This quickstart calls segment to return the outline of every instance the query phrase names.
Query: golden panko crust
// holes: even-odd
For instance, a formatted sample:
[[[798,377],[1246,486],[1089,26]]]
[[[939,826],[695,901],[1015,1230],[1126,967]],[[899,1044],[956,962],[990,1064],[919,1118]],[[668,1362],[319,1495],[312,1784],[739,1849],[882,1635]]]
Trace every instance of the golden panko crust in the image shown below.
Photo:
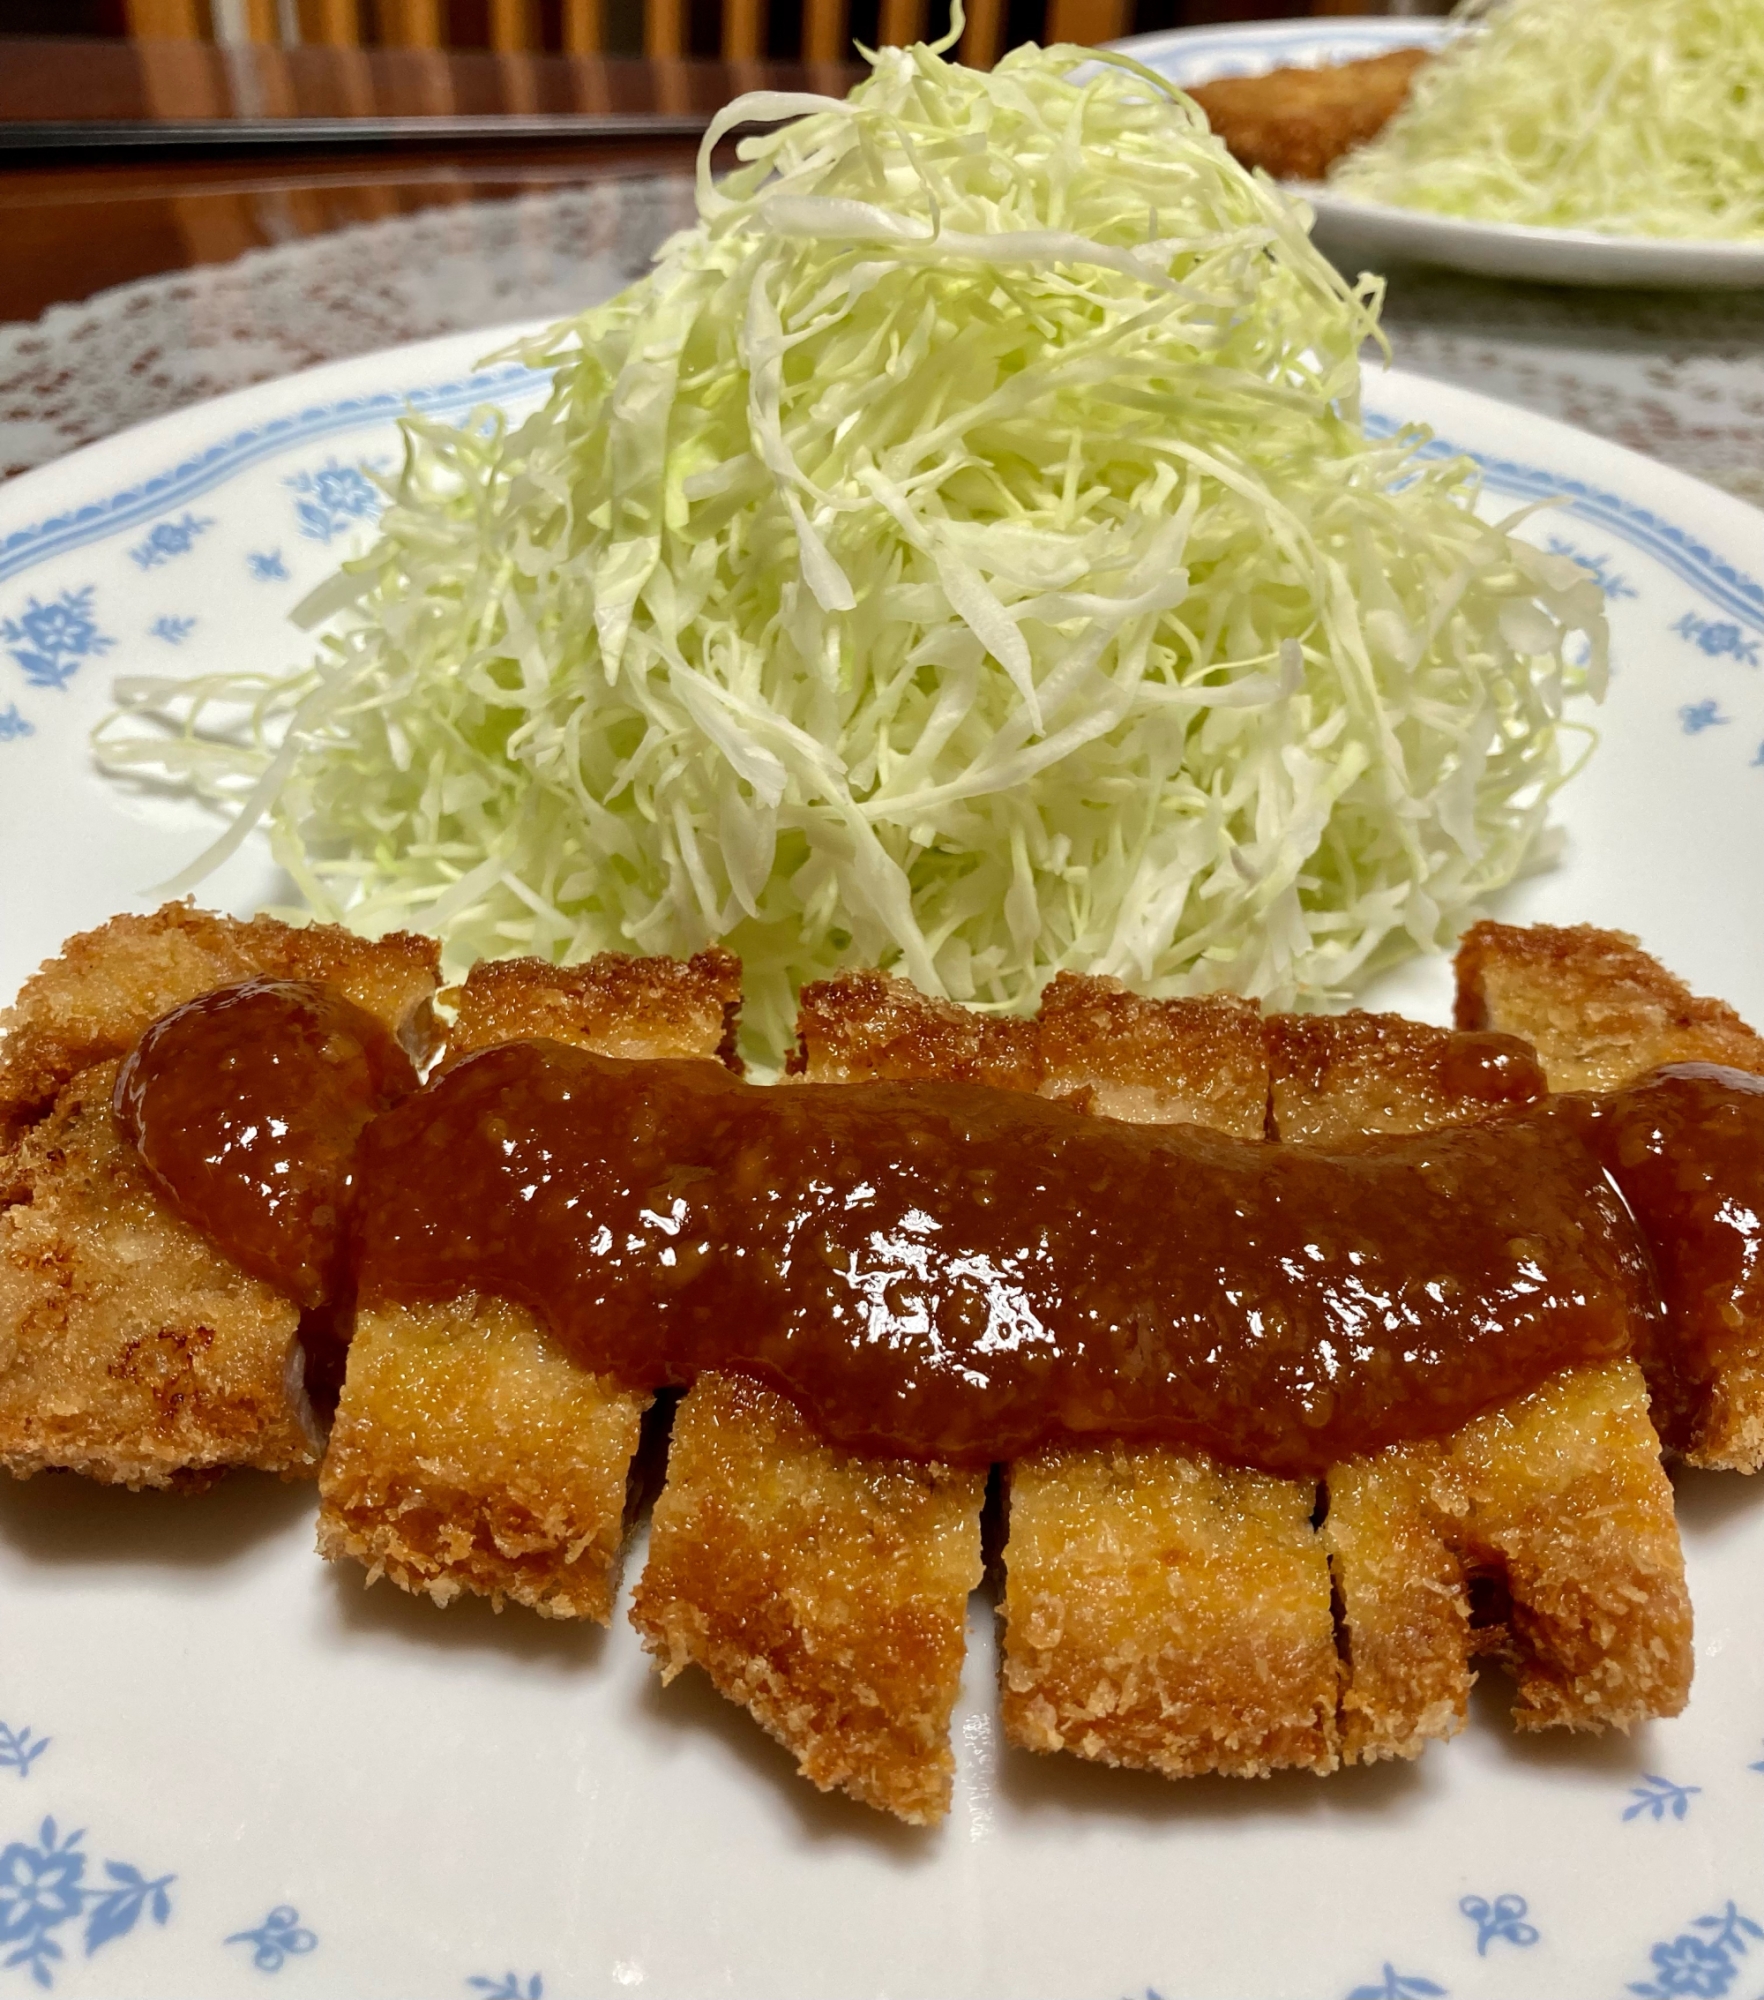
[[[401,932],[370,941],[332,924],[297,928],[263,916],[244,922],[174,902],[149,915],[126,914],[72,938],[26,982],[13,1006],[0,1016],[0,1149],[12,1143],[31,1122],[47,1113],[61,1087],[90,1064],[122,1056],[158,1015],[213,988],[254,975],[316,980],[333,985],[396,1033],[419,1061],[433,1051],[436,1035],[430,1003],[439,981],[439,948],[433,940]]]
[[[1316,1484],[1269,1477],[1163,1447],[1046,1447],[1010,1468],[1002,1643],[1002,1717],[1007,1738],[1021,1747],[1181,1775],[1210,1771],[1249,1776],[1292,1765],[1321,1772],[1334,1767],[1337,1668],[1327,1558],[1312,1525]],[[1047,1092],[1088,1091],[1089,1111],[1149,1123],[1198,1123],[1258,1141],[1265,1134],[1270,1085],[1263,1022],[1255,1005],[1232,997],[1148,1002],[1107,981],[1063,977],[1048,988],[1039,1017]]]
[[[716,1056],[733,1066],[735,1025],[741,1002],[740,962],[726,950],[711,949],[685,960],[606,953],[574,966],[556,967],[535,957],[480,961],[449,995],[458,1010],[448,1033],[444,1061],[450,1064],[474,1049],[523,1037],[546,1037],[609,1056],[643,1059]]]
[[[723,1694],[743,1706],[794,1756],[804,1777],[916,1824],[931,1823],[948,1810],[953,1769],[948,1727],[964,1656],[967,1601],[982,1576],[978,1522],[985,1474],[844,1453],[821,1444],[788,1399],[741,1376],[705,1373],[675,1412],[666,1483],[653,1511],[648,1562],[634,1594],[631,1619],[669,1681],[688,1665],[700,1666]]]
[[[790,1072],[813,1080],[852,1082],[936,1077],[946,1081],[980,1082],[1002,1089],[1035,1090],[1041,1075],[1034,1024],[1012,1017],[992,1016],[920,993],[908,981],[864,970],[805,985],[800,998],[797,1047],[789,1063]]]
[[[1345,63],[1306,68],[1282,68],[1260,76],[1224,78],[1191,87],[1189,93],[1206,113],[1210,126],[1240,163],[1280,179],[1319,180],[1339,156],[1375,137],[1405,101],[1416,73],[1430,56],[1424,48],[1405,48]]]
[[[627,1525],[627,1490],[649,1396],[625,1391],[578,1366],[522,1307],[466,1297],[435,1305],[382,1305],[359,1317],[320,1486],[319,1547],[445,1605],[462,1590],[528,1606],[547,1615],[609,1621]],[[480,962],[459,989],[442,1065],[497,1042],[537,1035],[622,1059],[728,1058],[739,1001],[739,963],[719,949],[682,961],[607,954],[567,969],[534,958]]]
[[[197,1485],[232,1467],[252,1467],[289,1476],[311,1476],[320,1444],[304,1392],[298,1308],[275,1289],[241,1272],[165,1206],[113,1122],[111,1096],[118,1064],[109,1060],[85,1067],[0,1166],[0,1463],[20,1478],[56,1466],[129,1487]]]
[[[1590,926],[1508,926],[1485,921],[1467,930],[1456,953],[1456,1018],[1459,1028],[1495,1030],[1520,1037],[1537,1049],[1553,1091],[1611,1090],[1662,1064],[1696,1060],[1764,1073],[1764,1041],[1722,1001],[1700,998],[1627,935]]]
[[[1271,1135],[1288,1142],[1326,1145],[1378,1133],[1410,1133],[1474,1119],[1540,1100],[1548,1090],[1532,1049],[1514,1037],[1468,1036],[1396,1015],[1355,1011],[1336,1016],[1286,1015],[1269,1017],[1264,1026],[1270,1073]]]
[[[1764,1075],[1764,1041],[1724,1002],[1700,998],[1626,935],[1587,926],[1522,928],[1483,922],[1466,934],[1457,956],[1457,1018],[1463,1026],[1485,1026],[1525,1037],[1536,1046],[1554,1090],[1613,1090],[1664,1064],[1701,1060]],[[1764,1315],[1732,1307],[1716,1323],[1684,1331],[1683,1349],[1706,1357],[1695,1371],[1676,1367],[1673,1341],[1648,1363],[1671,1371],[1655,1377],[1654,1419],[1669,1447],[1693,1465],[1746,1472],[1764,1470]]]
[[[609,1622],[624,1532],[628,1473],[649,1399],[603,1382],[558,1348],[530,1313],[517,1306],[468,1294],[439,1304],[371,1308],[358,1314],[346,1381],[320,1477],[319,1551],[329,1559],[348,1557],[443,1606],[464,1591],[522,1604],[546,1616]]]

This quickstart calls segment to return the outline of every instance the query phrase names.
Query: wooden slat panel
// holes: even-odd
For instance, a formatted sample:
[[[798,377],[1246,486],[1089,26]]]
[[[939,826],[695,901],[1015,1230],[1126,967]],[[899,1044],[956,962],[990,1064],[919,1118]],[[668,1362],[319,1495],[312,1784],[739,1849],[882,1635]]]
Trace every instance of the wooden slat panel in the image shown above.
[[[1001,52],[1004,28],[1004,0],[968,0],[965,28],[958,52],[961,61],[975,68],[989,68]]]
[[[380,40],[387,45],[422,48],[441,48],[444,44],[444,27],[441,0],[378,0]]]
[[[849,55],[846,0],[805,0],[802,55],[806,63],[838,63]]]
[[[361,43],[361,21],[359,0],[298,0],[298,15],[302,42],[334,47],[355,47]]]
[[[881,0],[879,23],[879,40],[882,46],[906,46],[923,40],[926,32],[927,0]]]
[[[535,0],[489,0],[489,34],[491,49],[506,53],[533,50],[541,44]]]
[[[645,0],[644,29],[644,48],[646,56],[652,59],[678,58],[684,51],[685,11],[683,0]]]
[[[762,53],[766,27],[766,0],[723,0],[721,49],[724,60],[732,62],[748,62],[756,60]]]
[[[1066,42],[1093,45],[1117,38],[1127,33],[1130,25],[1130,8],[1126,0],[1049,0],[1046,40],[1050,43]]]
[[[206,9],[199,0],[127,0],[125,15],[128,33],[134,38],[190,40],[206,38],[207,30]]]
[[[562,21],[562,43],[565,53],[597,55],[602,52],[604,45],[604,13],[602,0],[563,0]]]
[[[161,38],[142,41],[138,49],[148,117],[174,119],[233,115],[234,110],[218,51],[191,38]]]

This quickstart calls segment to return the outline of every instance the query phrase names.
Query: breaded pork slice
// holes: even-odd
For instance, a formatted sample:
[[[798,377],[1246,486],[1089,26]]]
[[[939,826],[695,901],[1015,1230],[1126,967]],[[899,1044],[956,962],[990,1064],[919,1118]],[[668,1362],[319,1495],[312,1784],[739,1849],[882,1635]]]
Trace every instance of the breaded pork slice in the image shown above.
[[[465,1295],[439,1304],[378,1307],[358,1314],[342,1394],[320,1478],[319,1549],[329,1559],[348,1557],[444,1605],[463,1590],[510,1600],[551,1616],[609,1620],[625,1526],[628,1478],[649,1397],[621,1389],[579,1366],[526,1308]],[[607,954],[570,969],[531,959],[479,963],[460,989],[443,1063],[498,1042],[536,1035],[625,1058],[719,1058],[730,1046],[739,997],[740,965],[725,951],[708,951],[686,961]]]
[[[965,1655],[965,1606],[981,1575],[979,1523],[984,1477],[931,1464],[856,1456],[821,1444],[789,1399],[746,1377],[706,1372],[675,1412],[666,1484],[652,1516],[649,1560],[634,1595],[632,1619],[667,1680],[694,1664],[793,1754],[804,1777],[917,1824],[933,1823],[948,1810],[953,1768],[948,1725]]]
[[[1379,1133],[1414,1133],[1542,1100],[1549,1088],[1536,1054],[1527,1043],[1507,1035],[1454,1033],[1399,1015],[1353,1012],[1335,1016],[1276,1014],[1262,1024],[1269,1069],[1272,1132],[1287,1142],[1323,1144]]]
[[[1001,1703],[1007,1736],[1022,1747],[1184,1775],[1211,1772],[1256,1776],[1289,1765],[1323,1772],[1335,1767],[1338,1672],[1327,1557],[1311,1522],[1318,1497],[1314,1482],[1279,1479],[1163,1448],[1107,1446],[1044,1448],[1010,1467]],[[1262,1021],[1254,1005],[1229,996],[1158,1002],[1135,997],[1108,980],[1062,977],[1046,991],[1040,1018],[1045,1092],[1092,1089],[1091,1111],[1150,1122],[1203,1124],[1250,1139],[1264,1136],[1270,1084]]]
[[[1396,1447],[1330,1471],[1323,1536],[1334,1573],[1343,1650],[1342,1753],[1345,1762],[1418,1754],[1427,1741],[1462,1727],[1475,1652],[1496,1652],[1517,1675],[1517,1726],[1625,1727],[1643,1716],[1676,1713],[1688,1693],[1690,1614],[1672,1502],[1640,1372],[1628,1361],[1567,1373],[1436,1443]],[[1273,1017],[1266,1024],[1277,1135],[1324,1146],[1375,1132],[1414,1132],[1521,1107],[1545,1093],[1542,1071],[1526,1046],[1490,1032],[1459,1033],[1391,1016]]]
[[[1462,1026],[1501,1029],[1534,1042],[1555,1091],[1619,1088],[1659,1065],[1689,1061],[1713,1062],[1764,1075],[1764,1041],[1726,1003],[1697,996],[1627,936],[1586,926],[1522,928],[1482,922],[1465,934],[1457,955],[1457,1018]],[[1695,1465],[1751,1472],[1764,1469],[1764,1319],[1734,1310],[1730,1300],[1725,1315],[1707,1326],[1677,1328],[1683,1352],[1706,1357],[1697,1369],[1656,1384],[1655,1418],[1669,1447]]]
[[[10,1155],[0,1156],[0,1463],[19,1478],[57,1466],[130,1487],[202,1485],[223,1469],[242,1466],[308,1477],[317,1465],[320,1443],[303,1387],[298,1308],[283,1294],[240,1271],[162,1203],[112,1118],[111,1096],[118,1064],[114,1059],[85,1066]]]
[[[1375,136],[1401,106],[1429,52],[1420,48],[1405,48],[1349,62],[1312,68],[1282,68],[1260,76],[1224,78],[1190,88],[1190,94],[1206,113],[1211,126],[1241,165],[1262,169],[1277,178],[1321,179],[1336,158]]]
[[[400,935],[372,943],[331,925],[298,929],[263,918],[246,923],[173,904],[150,916],[125,916],[73,939],[24,986],[0,1044],[0,1125],[13,1149],[0,1155],[0,1461],[21,1476],[55,1465],[127,1485],[200,1483],[232,1465],[303,1474],[318,1463],[294,1306],[276,1290],[246,1277],[173,1216],[112,1126],[109,1097],[120,1058],[158,1014],[217,985],[263,972],[332,983],[423,1053],[437,978],[437,949],[430,940]]]
[[[648,1564],[633,1596],[632,1619],[669,1680],[688,1664],[700,1666],[724,1695],[746,1707],[822,1789],[837,1788],[914,1823],[930,1823],[947,1812],[954,1766],[948,1731],[964,1658],[967,1599],[981,1577],[980,1519],[984,1474],[847,1453],[820,1444],[787,1399],[754,1382],[706,1373],[675,1413],[665,1487],[653,1511]],[[816,1083],[946,1076],[1032,1090],[1039,1077],[1032,1023],[984,1017],[876,973],[855,973],[804,988],[793,1071]]]
[[[1692,1675],[1691,1615],[1673,1506],[1640,1370],[1625,1361],[1558,1374],[1535,1391],[1435,1442],[1399,1446],[1331,1470],[1324,1530],[1340,1596],[1346,1670],[1341,1722],[1344,1761],[1416,1756],[1429,1740],[1462,1726],[1474,1653],[1495,1653],[1517,1682],[1515,1727],[1621,1728],[1683,1708]]]
[[[1491,1029],[1520,1037],[1535,1046],[1553,1091],[1611,1090],[1662,1064],[1690,1061],[1714,1062],[1764,1074],[1764,1041],[1723,1001],[1699,998],[1627,935],[1586,926],[1508,926],[1485,921],[1466,931],[1456,954],[1456,1024],[1462,1029]]]
[[[73,937],[25,983],[14,1006],[0,1016],[0,1149],[14,1142],[25,1127],[48,1112],[61,1088],[88,1065],[125,1054],[153,1020],[174,1006],[221,985],[257,974],[321,981],[335,987],[395,1032],[418,1061],[433,1051],[435,1032],[430,1003],[438,983],[438,948],[433,940],[401,932],[370,941],[334,925],[294,927],[263,916],[244,922],[173,902],[150,915],[121,915],[92,931]]]

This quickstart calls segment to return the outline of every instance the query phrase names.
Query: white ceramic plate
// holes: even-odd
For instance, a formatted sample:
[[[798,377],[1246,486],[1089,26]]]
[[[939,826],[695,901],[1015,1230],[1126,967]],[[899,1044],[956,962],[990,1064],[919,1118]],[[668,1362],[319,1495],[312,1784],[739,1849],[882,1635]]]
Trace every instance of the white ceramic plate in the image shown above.
[[[1427,2000],[1427,1996],[1756,1995],[1764,1980],[1764,1482],[1694,1474],[1679,1493],[1698,1624],[1698,1683],[1687,1714],[1624,1741],[1516,1741],[1491,1689],[1464,1736],[1412,1766],[1179,1785],[1005,1750],[994,1727],[992,1612],[974,1602],[953,1816],[937,1833],[912,1833],[807,1788],[753,1725],[692,1677],[661,1691],[622,1616],[605,1636],[465,1603],[443,1613],[313,1557],[311,1490],[242,1478],[198,1500],[122,1494],[51,1476],[0,1493],[0,1991],[190,1999],[276,1993],[418,2000],[710,2000],[1055,2000]],[[470,335],[336,365],[199,408],[93,447],[0,490],[0,995],[71,932],[134,905],[208,837],[213,824],[186,803],[126,793],[94,774],[85,743],[117,672],[298,662],[308,646],[283,615],[370,528],[375,500],[355,465],[390,460],[403,397],[434,413],[531,398],[532,378],[470,372],[487,339]],[[1629,927],[1697,986],[1764,1018],[1764,516],[1670,471],[1539,418],[1396,373],[1368,383],[1377,422],[1419,418],[1483,456],[1497,509],[1556,491],[1570,503],[1526,530],[1597,566],[1610,589],[1617,667],[1601,751],[1563,800],[1567,860],[1507,899],[1506,914]],[[266,854],[250,847],[207,893],[241,912],[277,889]],[[1432,961],[1386,994],[1443,1019],[1447,968]]]
[[[1315,240],[1339,265],[1354,272],[1404,260],[1437,263],[1487,275],[1561,284],[1666,288],[1737,288],[1764,285],[1764,242],[1691,242],[1471,221],[1348,198],[1316,183],[1293,184],[1316,211]],[[1289,67],[1362,59],[1397,47],[1442,45],[1449,27],[1439,20],[1375,17],[1337,20],[1299,19],[1187,29],[1127,39],[1114,45],[1183,86]]]

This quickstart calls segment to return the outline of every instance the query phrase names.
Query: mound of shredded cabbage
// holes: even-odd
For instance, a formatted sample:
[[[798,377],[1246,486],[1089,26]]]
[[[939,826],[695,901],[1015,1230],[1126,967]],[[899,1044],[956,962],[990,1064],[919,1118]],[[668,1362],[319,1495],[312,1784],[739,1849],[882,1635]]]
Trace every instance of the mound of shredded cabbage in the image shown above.
[[[1658,237],[1743,239],[1764,236],[1764,0],[1462,0],[1457,16],[1467,30],[1419,74],[1408,102],[1376,140],[1340,161],[1329,176],[1333,188],[1360,198],[1488,221]]]
[[[262,816],[311,909],[371,932],[406,923],[442,932],[455,965],[485,953],[685,952],[721,939],[746,961],[749,1029],[773,1056],[789,1042],[796,985],[844,966],[883,965],[961,1001],[1024,1009],[1059,968],[1114,973],[1152,995],[1232,987],[1281,1003],[1323,1003],[1398,956],[1447,941],[1473,904],[1536,858],[1572,653],[1603,669],[1600,595],[1586,572],[1475,518],[1473,469],[1426,452],[1423,432],[1372,440],[1358,419],[1358,348],[1375,329],[1376,287],[1349,288],[1308,243],[1305,211],[1234,165],[1190,102],[1138,67],[1077,48],[1018,49],[985,75],[922,47],[884,50],[850,100],[767,96],[733,105],[714,127],[787,116],[719,186],[700,165],[699,218],[631,291],[522,350],[556,377],[549,403],[517,429],[407,422],[408,453],[373,547],[314,608],[348,614],[313,666],[282,678],[125,683],[99,752],[112,771],[156,767],[240,808],[212,862]]]

